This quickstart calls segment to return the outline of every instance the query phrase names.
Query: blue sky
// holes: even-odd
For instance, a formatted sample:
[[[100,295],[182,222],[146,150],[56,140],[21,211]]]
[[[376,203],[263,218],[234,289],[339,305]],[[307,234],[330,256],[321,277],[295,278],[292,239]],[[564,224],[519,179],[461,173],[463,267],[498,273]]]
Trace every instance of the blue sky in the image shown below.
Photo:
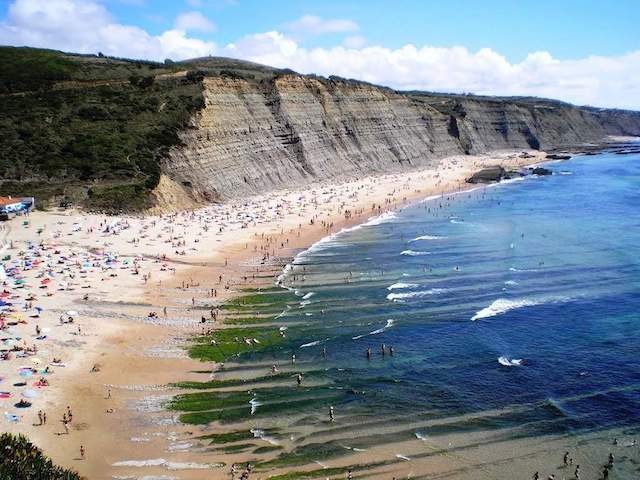
[[[408,43],[448,47],[460,44],[472,50],[489,47],[503,54],[511,61],[519,61],[532,51],[546,50],[559,59],[581,58],[590,55],[614,55],[640,49],[640,0],[597,1],[593,0],[538,0],[534,1],[496,0],[437,1],[431,0],[379,0],[343,1],[279,0],[275,1],[245,0],[201,0],[199,10],[217,24],[215,32],[194,35],[200,38],[214,37],[218,43],[229,43],[248,33],[286,29],[287,24],[304,15],[314,15],[324,18],[347,18],[359,24],[359,34],[367,38],[369,43],[396,48]],[[187,2],[164,0],[108,0],[107,4],[118,20],[124,23],[142,26],[147,31],[158,34],[170,27],[175,17],[182,12],[194,8]],[[311,47],[322,46],[327,47],[340,41],[340,33],[305,39],[305,45]]]
[[[86,53],[98,53],[133,58],[178,60],[208,55],[230,56],[307,73],[355,78],[403,90],[414,89],[499,95],[530,95],[557,98],[579,104],[640,109],[640,36],[637,25],[640,18],[640,0],[459,0],[455,1],[415,0],[322,0],[0,0],[0,44],[34,46]]]

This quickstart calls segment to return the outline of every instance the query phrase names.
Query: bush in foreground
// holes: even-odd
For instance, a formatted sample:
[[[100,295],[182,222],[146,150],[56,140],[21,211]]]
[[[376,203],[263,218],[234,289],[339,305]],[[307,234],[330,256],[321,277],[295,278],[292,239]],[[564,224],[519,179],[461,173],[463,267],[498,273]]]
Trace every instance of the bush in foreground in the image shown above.
[[[7,433],[0,434],[0,480],[81,480],[82,478],[77,473],[55,465],[49,458],[45,456],[39,448],[34,445],[25,437],[21,435],[17,436]]]

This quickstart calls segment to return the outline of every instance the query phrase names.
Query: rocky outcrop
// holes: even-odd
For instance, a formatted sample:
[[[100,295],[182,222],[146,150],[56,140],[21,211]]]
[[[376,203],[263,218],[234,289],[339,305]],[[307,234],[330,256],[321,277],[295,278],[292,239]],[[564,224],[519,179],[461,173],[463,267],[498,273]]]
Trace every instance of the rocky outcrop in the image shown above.
[[[467,178],[467,183],[476,184],[485,184],[499,182],[505,177],[506,173],[505,169],[502,167],[497,165],[495,166],[488,167],[477,172],[468,179]]]
[[[509,101],[500,99],[420,94],[405,94],[367,84],[332,78],[326,79],[290,74],[259,82],[227,77],[211,77],[203,79],[205,106],[193,120],[191,127],[181,133],[182,146],[174,149],[163,165],[164,172],[181,185],[187,186],[198,197],[208,200],[232,198],[279,188],[298,187],[314,180],[355,178],[366,175],[407,170],[434,164],[442,157],[457,154],[468,154],[507,149],[525,149],[548,150],[602,140],[607,135],[640,135],[640,114],[626,111],[619,119],[615,111],[591,110],[551,101]]]

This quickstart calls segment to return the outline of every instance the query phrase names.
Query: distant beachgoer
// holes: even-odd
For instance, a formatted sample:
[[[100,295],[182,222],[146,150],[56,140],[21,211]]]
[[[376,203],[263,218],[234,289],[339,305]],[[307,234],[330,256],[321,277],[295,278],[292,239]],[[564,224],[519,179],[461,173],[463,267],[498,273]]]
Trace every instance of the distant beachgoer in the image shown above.
[[[568,464],[569,454],[568,450],[563,456],[563,462],[564,466],[567,466]]]
[[[85,449],[83,445],[81,445],[80,448],[80,453],[81,459],[85,460]]]
[[[38,413],[39,425],[43,425],[43,415],[42,410],[39,410]]]
[[[330,422],[334,422],[335,420],[334,407],[332,406],[330,406],[329,411],[329,416]]]
[[[533,476],[533,478],[532,476],[533,480],[539,480],[539,473],[540,472],[536,471]]]
[[[366,356],[369,361],[371,358],[371,348],[368,347],[366,350]]]
[[[321,352],[322,358],[326,359],[327,357],[327,351],[326,347],[323,347],[322,350],[322,354]]]
[[[297,382],[298,386],[300,386],[302,382],[302,376],[303,375],[299,374],[297,376]]]

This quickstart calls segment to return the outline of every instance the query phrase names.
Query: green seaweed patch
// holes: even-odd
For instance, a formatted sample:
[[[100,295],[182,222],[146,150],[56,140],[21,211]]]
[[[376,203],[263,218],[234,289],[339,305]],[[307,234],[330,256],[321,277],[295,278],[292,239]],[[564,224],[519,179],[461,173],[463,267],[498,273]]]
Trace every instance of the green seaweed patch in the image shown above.
[[[244,441],[249,440],[254,438],[254,436],[250,430],[241,430],[239,431],[235,431],[223,433],[204,435],[205,436],[196,437],[200,440],[210,440],[210,444],[219,444],[232,443],[240,441]]]
[[[346,455],[350,452],[332,440],[331,442],[307,444],[296,448],[289,452],[282,453],[278,457],[258,464],[257,467],[263,469],[283,467],[305,465],[315,461],[326,460]]]
[[[233,328],[226,328],[213,331],[210,335],[197,337],[194,344],[189,348],[189,353],[190,357],[199,359],[203,361],[223,362],[233,357],[238,357],[243,354],[250,352],[257,352],[272,348],[283,341],[277,328],[252,327],[246,328]]]
[[[184,389],[194,389],[198,390],[222,388],[239,386],[252,384],[269,383],[274,381],[286,379],[290,380],[294,375],[290,372],[281,372],[274,374],[255,378],[237,379],[213,380],[204,382],[186,381],[172,384],[173,387]],[[210,371],[198,372],[201,373],[210,373]]]
[[[229,445],[222,447],[216,449],[225,453],[237,453],[245,451],[255,447],[255,444],[246,443],[244,444],[239,444]]]
[[[199,392],[176,395],[168,405],[168,409],[189,412],[233,408],[247,405],[251,397],[247,392]]]
[[[199,425],[208,424],[215,421],[222,422],[226,421],[229,422],[236,421],[249,416],[250,414],[250,409],[248,405],[245,407],[241,407],[204,411],[200,411],[185,413],[179,416],[180,422],[187,424]]]
[[[282,450],[281,446],[272,445],[270,446],[262,446],[255,449],[252,453],[257,454],[264,454],[269,453],[275,451]]]

